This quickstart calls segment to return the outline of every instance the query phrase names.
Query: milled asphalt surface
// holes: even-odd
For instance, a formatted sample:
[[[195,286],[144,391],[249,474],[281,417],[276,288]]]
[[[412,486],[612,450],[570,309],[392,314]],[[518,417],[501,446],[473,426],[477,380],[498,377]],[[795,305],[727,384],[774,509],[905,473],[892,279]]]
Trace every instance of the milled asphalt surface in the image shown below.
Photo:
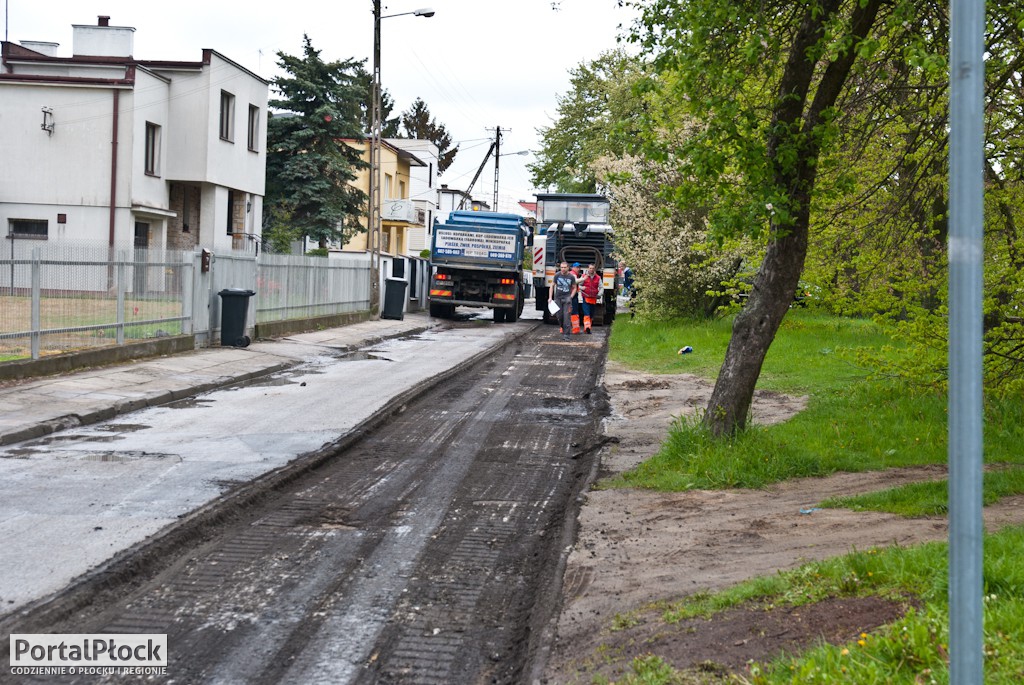
[[[356,429],[391,409],[389,402],[410,398],[432,380],[473,361],[529,329],[529,322],[480,329],[475,336],[442,330],[445,323],[421,313],[408,313],[402,321],[380,319],[268,341],[256,341],[246,348],[214,347],[24,382],[0,390],[0,536],[6,548],[0,563],[0,616],[42,600],[177,521],[214,502],[227,488],[226,481],[245,482],[283,467],[300,455]],[[169,402],[238,385],[311,363],[321,363],[329,380],[341,365],[333,364],[339,352],[355,352],[376,345],[400,345],[401,339],[419,335],[434,338],[433,342],[396,348],[385,372],[369,366],[352,380],[358,401],[343,401],[331,409],[331,423],[282,440],[286,445],[253,444],[231,450],[230,460],[216,456],[228,439],[246,439],[239,427],[223,426],[223,434],[193,437],[213,442],[212,457],[204,455],[207,445],[195,446],[195,459],[132,459],[131,469],[114,478],[83,453],[47,446],[46,436],[68,428],[86,427],[137,410],[159,411]],[[317,406],[293,409],[302,417],[316,418]],[[288,406],[295,401],[278,395],[278,406]],[[249,443],[273,442],[256,433]],[[173,433],[145,438],[174,440]],[[282,424],[298,420],[283,413]],[[136,447],[144,455],[152,443]],[[131,448],[131,436],[121,448]]]

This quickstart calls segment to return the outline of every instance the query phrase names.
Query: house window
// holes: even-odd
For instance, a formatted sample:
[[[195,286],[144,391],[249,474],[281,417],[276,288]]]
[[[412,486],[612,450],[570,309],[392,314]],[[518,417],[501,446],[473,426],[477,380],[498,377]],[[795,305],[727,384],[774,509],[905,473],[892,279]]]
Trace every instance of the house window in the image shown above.
[[[48,237],[48,220],[17,219],[9,219],[9,237],[16,238],[45,239]]]
[[[394,198],[392,191],[392,176],[388,174],[385,174],[384,183],[384,191],[383,198],[385,200]]]
[[[145,146],[145,174],[155,176],[159,175],[160,128],[162,127],[146,121]]]
[[[434,166],[432,162],[429,165],[428,175],[427,179],[428,183],[428,188],[433,188],[434,170]]]
[[[407,198],[406,191],[406,185],[405,181],[399,180],[399,193],[398,198],[403,199]]]
[[[234,124],[234,109],[235,99],[233,94],[223,90],[221,91],[220,114],[220,138],[226,141],[233,142]]]
[[[249,105],[248,124],[248,130],[247,143],[249,151],[258,151],[259,129],[259,108],[253,105]]]

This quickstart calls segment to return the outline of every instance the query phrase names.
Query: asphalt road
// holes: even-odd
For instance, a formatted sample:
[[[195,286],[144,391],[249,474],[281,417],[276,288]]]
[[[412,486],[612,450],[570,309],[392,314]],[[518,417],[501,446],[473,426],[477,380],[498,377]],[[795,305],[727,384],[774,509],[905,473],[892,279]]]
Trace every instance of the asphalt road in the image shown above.
[[[317,460],[315,468],[263,492],[225,499],[218,516],[154,558],[124,560],[123,567],[84,601],[78,596],[65,612],[46,610],[56,620],[32,626],[41,633],[167,633],[170,659],[167,676],[156,683],[522,683],[540,672],[558,603],[563,558],[571,538],[580,493],[592,473],[601,441],[600,421],[606,410],[600,384],[607,328],[564,344],[551,326],[537,326],[515,342],[406,406],[383,426]],[[105,682],[94,676],[11,680],[8,672],[2,682]],[[298,416],[324,413],[327,406],[298,407]],[[359,402],[357,387],[336,400]]]

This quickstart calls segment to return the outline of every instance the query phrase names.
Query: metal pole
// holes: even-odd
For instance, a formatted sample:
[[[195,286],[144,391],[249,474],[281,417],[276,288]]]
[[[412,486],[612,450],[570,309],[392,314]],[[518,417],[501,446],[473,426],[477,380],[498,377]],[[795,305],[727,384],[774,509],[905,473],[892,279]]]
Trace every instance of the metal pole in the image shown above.
[[[367,228],[369,232],[370,248],[370,312],[375,315],[381,313],[381,181],[380,177],[381,165],[381,0],[373,0],[374,6],[374,73],[371,102],[370,145],[370,224]]]
[[[494,146],[495,166],[493,202],[492,212],[498,212],[498,200],[499,178],[500,152],[501,132],[501,128],[499,125],[496,129],[496,134]]]
[[[984,0],[951,0],[950,143],[950,188],[949,287],[950,295],[949,352],[950,375],[949,388],[949,583],[950,685],[973,685],[983,683],[983,532],[982,509],[983,472],[982,343],[983,242],[983,173],[984,71],[983,60],[985,17]]]

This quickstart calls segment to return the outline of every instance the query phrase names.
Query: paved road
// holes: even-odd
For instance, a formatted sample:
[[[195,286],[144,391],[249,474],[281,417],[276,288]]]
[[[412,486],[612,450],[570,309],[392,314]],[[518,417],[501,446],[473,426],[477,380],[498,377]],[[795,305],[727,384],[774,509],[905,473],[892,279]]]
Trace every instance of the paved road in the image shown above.
[[[107,583],[94,583],[91,592],[49,603],[35,627],[56,632],[168,632],[172,649],[171,681],[212,683],[521,682],[543,655],[544,636],[555,613],[561,560],[575,516],[575,499],[591,473],[599,440],[601,393],[596,391],[603,365],[604,333],[563,344],[548,327],[524,324],[523,336],[492,357],[407,404],[378,430],[323,450],[314,470],[276,485],[272,492],[220,503],[220,512],[211,522],[156,552],[114,567]],[[317,373],[292,374],[285,382],[258,385],[245,391],[249,404],[266,395],[274,406],[289,405],[289,417],[256,434],[246,449],[266,455],[282,426],[304,417],[315,427],[331,418],[329,408],[298,400],[312,383],[336,388],[332,405],[359,404],[369,383],[387,383],[395,359],[415,353],[398,343],[373,349],[367,356],[392,358],[328,364]],[[160,424],[166,412],[165,431],[122,429],[114,454],[133,453],[145,444],[152,455],[172,448],[175,427],[178,435],[208,409],[168,408],[134,415],[126,426]],[[461,335],[478,338],[480,326],[466,323],[442,334],[443,348],[421,337],[415,354],[436,355]],[[344,391],[329,370],[350,364],[376,365],[363,382],[344,384]],[[229,422],[214,433],[212,450],[240,449],[231,436],[242,424]],[[195,439],[178,449],[179,454],[212,449]],[[292,447],[302,449],[323,438],[315,429]],[[81,450],[102,433],[82,434]]]
[[[0,390],[0,432],[5,436],[40,436],[0,447],[0,536],[6,549],[0,559],[0,615],[17,610],[64,588],[71,580],[102,571],[102,564],[176,523],[199,516],[239,485],[296,466],[296,459],[352,434],[460,367],[527,332],[536,322],[498,326],[467,323],[457,327],[420,315],[398,322],[382,320],[262,342],[245,349],[216,348],[34,381]]]

